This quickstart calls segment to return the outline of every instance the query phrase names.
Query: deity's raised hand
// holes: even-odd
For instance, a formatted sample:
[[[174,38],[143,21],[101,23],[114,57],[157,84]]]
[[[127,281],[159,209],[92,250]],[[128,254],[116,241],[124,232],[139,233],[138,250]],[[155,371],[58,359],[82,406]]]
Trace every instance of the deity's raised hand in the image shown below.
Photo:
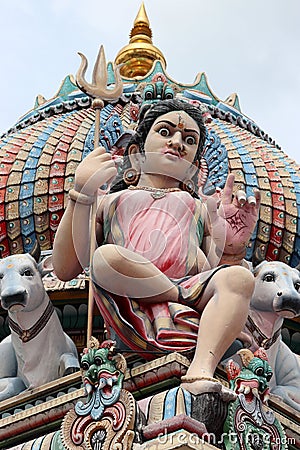
[[[207,208],[210,221],[210,232],[217,246],[224,254],[231,255],[239,255],[243,253],[253,232],[258,219],[260,203],[260,194],[258,190],[254,190],[254,195],[247,198],[244,191],[238,191],[233,195],[234,179],[234,174],[229,174],[224,188],[219,206],[214,198],[207,198]]]
[[[117,170],[110,154],[106,152],[104,147],[98,147],[87,156],[78,166],[75,173],[75,187],[76,191],[93,196],[99,187],[113,179],[117,175]]]

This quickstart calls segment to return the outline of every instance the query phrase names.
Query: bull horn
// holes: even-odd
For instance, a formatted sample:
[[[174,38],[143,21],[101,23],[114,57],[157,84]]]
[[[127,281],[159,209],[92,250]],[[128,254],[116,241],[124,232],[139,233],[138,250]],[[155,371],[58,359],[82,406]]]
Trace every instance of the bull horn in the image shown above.
[[[237,352],[237,354],[240,356],[244,367],[248,367],[248,366],[250,362],[254,357],[253,353],[248,349],[242,349]]]
[[[257,247],[254,252],[252,258],[252,264],[253,268],[254,268],[260,264],[265,258],[263,254],[262,249],[259,247]]]
[[[41,253],[40,245],[39,244],[37,240],[35,240],[33,247],[29,253],[35,260],[38,263],[40,259]]]

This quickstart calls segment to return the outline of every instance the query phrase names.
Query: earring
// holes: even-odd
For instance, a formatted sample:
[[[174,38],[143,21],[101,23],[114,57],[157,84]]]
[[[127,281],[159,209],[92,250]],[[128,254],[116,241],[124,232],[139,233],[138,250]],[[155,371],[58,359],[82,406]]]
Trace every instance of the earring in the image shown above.
[[[128,185],[133,185],[137,183],[139,179],[139,175],[140,176],[136,169],[135,169],[131,167],[125,170],[123,175],[123,179],[127,186]]]
[[[194,182],[190,179],[185,179],[181,184],[181,189],[188,192],[188,193],[192,195],[193,194],[195,190],[195,186]]]

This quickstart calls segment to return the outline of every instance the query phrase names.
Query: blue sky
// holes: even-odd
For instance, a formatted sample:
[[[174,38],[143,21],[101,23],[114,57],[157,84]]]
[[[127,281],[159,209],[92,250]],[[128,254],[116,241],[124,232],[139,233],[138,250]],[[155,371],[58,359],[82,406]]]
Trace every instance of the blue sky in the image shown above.
[[[250,117],[279,144],[288,155],[300,162],[300,146],[296,132],[299,128],[300,80],[300,0],[247,0],[185,0],[184,2],[144,0],[153,33],[153,42],[164,54],[167,61],[167,71],[170,77],[179,82],[192,84],[198,72],[204,71],[207,75],[211,89],[222,101],[233,92],[238,92],[243,112]],[[9,0],[0,0],[0,36],[1,50],[0,93],[1,99],[0,120],[0,133],[5,132],[26,112],[32,108],[36,95],[40,94],[50,99],[57,91],[61,82],[66,75],[76,73],[80,60],[76,51],[84,52],[93,66],[100,44],[104,44],[107,60],[113,60],[120,49],[129,42],[128,36],[140,5],[141,0],[115,0],[111,3],[100,0]]]

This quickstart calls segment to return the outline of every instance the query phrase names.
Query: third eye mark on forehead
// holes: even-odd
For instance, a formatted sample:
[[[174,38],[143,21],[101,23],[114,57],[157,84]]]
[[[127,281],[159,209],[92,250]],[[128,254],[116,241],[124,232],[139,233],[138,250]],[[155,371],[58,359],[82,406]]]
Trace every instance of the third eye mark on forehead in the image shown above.
[[[173,128],[177,128],[177,125],[171,122],[172,121],[165,120],[161,120],[163,121],[158,121],[157,124],[163,123],[167,123],[169,125]],[[183,132],[192,132],[198,134],[196,135],[200,135],[200,134],[197,129],[192,129],[184,128]]]

